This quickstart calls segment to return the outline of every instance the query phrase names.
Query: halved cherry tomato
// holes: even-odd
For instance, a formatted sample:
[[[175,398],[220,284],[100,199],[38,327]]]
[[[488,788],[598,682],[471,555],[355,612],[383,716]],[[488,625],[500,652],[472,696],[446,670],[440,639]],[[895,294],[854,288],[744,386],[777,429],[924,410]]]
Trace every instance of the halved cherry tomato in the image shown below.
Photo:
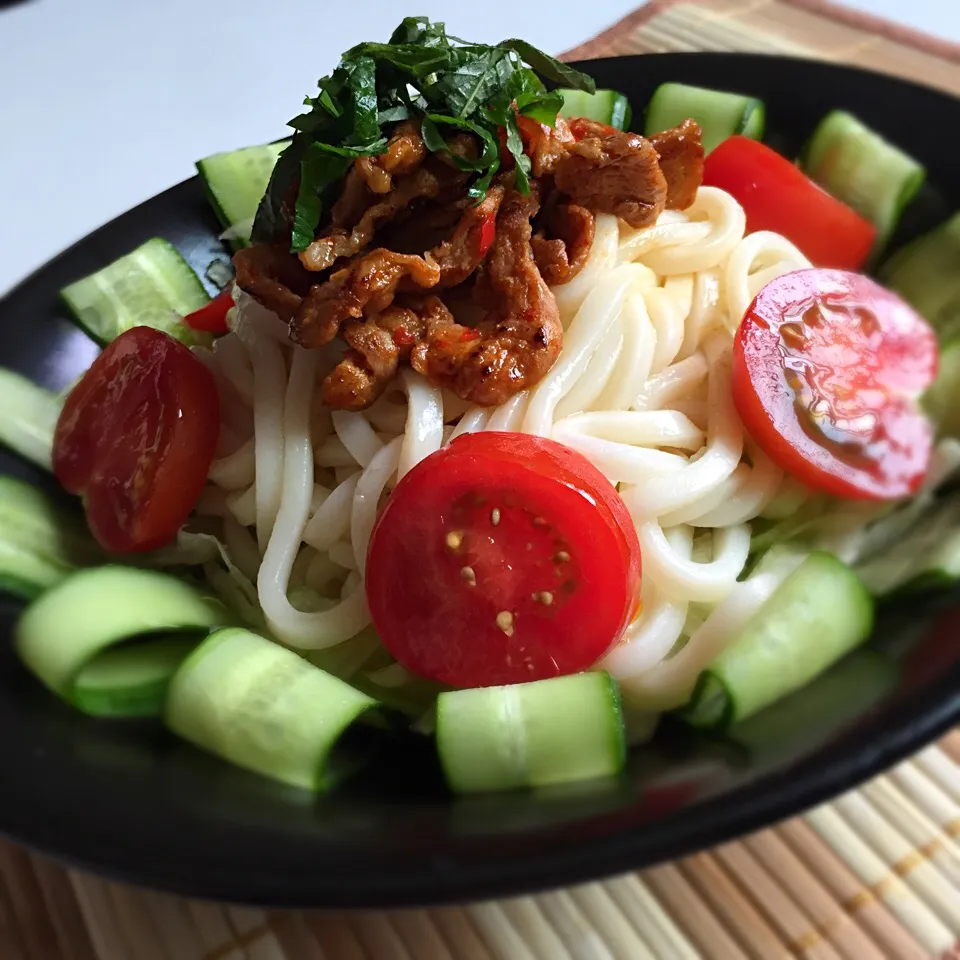
[[[938,361],[936,337],[928,324],[898,297],[862,275],[833,270],[806,269],[782,276],[762,289],[748,309],[735,338],[733,354],[733,392],[736,407],[747,431],[774,462],[808,486],[836,496],[857,499],[893,499],[916,492],[928,468],[932,442],[931,424],[918,405],[919,396],[935,379]]]
[[[234,304],[232,289],[232,284],[228,284],[221,292],[203,307],[183,318],[183,322],[193,330],[222,334],[228,332],[227,314]]]
[[[98,357],[67,398],[56,427],[53,454],[53,471],[66,490],[83,496],[89,526],[101,546],[114,553],[129,553],[157,548],[173,539],[193,508],[204,484],[217,443],[219,427],[218,396],[212,374],[182,343],[153,328],[137,326],[120,335]]]
[[[640,550],[634,526],[622,500],[608,480],[579,453],[552,440],[523,434],[492,432],[462,436],[412,469],[393,490],[372,534],[366,569],[366,587],[373,623],[390,652],[412,672],[462,688],[529,681],[585,670],[603,656],[620,636],[636,604],[640,581]]]
[[[720,188],[731,194],[745,210],[747,232],[769,230],[783,235],[796,245],[815,266],[857,270],[866,262],[876,236],[876,228],[850,208],[832,197],[811,180],[795,165],[769,147],[749,138],[734,136],[724,141],[709,154],[704,165],[703,184]]]

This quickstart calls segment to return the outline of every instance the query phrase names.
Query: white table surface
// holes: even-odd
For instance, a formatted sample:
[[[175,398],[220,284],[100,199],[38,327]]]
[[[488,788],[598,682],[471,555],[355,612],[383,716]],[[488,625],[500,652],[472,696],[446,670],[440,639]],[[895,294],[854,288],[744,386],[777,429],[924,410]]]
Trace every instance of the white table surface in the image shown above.
[[[639,4],[640,0],[554,0],[548,3],[490,0],[467,4],[422,0],[412,4],[375,0],[98,0],[29,0],[0,11],[0,294],[60,250],[114,216],[193,173],[193,161],[211,153],[277,138],[319,76],[333,68],[340,51],[361,40],[385,38],[406,11],[445,20],[451,33],[489,42],[518,35],[553,53],[567,49],[607,27]],[[960,42],[960,2],[946,0],[847,0],[848,4]]]

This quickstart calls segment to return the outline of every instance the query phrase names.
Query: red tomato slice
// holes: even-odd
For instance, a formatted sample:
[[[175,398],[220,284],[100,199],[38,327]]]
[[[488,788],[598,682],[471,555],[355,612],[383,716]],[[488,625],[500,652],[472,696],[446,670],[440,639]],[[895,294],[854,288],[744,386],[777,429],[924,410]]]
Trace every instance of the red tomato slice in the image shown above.
[[[936,376],[938,358],[935,334],[926,322],[895,295],[864,276],[843,271],[808,269],[785,275],[764,287],[750,306],[735,337],[733,355],[733,390],[736,407],[747,430],[770,458],[807,485],[835,496],[859,499],[892,499],[915,493],[927,470],[932,447],[932,427],[916,401]]]
[[[872,248],[876,235],[876,228],[850,208],[832,197],[811,180],[795,165],[764,144],[737,135],[724,140],[705,160],[703,184],[720,188],[731,194],[745,210],[747,232],[769,230],[785,236],[799,248],[815,266],[857,270],[864,264]]]
[[[83,496],[90,530],[103,547],[116,554],[156,549],[174,538],[198,500],[214,454],[219,432],[219,403],[213,376],[182,343],[153,328],[137,326],[120,335],[99,356],[69,395],[55,429],[53,471],[66,490]]]
[[[640,550],[634,526],[623,502],[609,481],[579,453],[552,440],[523,434],[491,432],[463,436],[414,467],[393,490],[373,532],[366,569],[366,588],[373,622],[384,643],[401,664],[416,673],[460,688],[531,681],[586,670],[618,640],[635,607],[640,585]]]
[[[193,330],[222,334],[227,333],[228,329],[226,318],[227,314],[234,304],[232,288],[232,284],[230,284],[204,306],[183,318],[183,322]]]

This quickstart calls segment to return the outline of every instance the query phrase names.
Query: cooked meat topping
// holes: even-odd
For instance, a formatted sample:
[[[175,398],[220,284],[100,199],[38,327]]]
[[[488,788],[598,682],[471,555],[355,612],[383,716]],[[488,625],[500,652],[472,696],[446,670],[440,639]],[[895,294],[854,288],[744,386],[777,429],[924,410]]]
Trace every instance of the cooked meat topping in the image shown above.
[[[449,239],[467,207],[472,205],[469,198],[461,193],[460,197],[447,201],[441,196],[431,200],[417,200],[393,220],[382,225],[377,232],[377,244],[403,253],[420,253],[438,246]]]
[[[396,374],[400,361],[407,362],[414,345],[424,339],[429,328],[452,322],[452,317],[444,304],[435,295],[422,300],[409,300],[406,306],[396,302],[380,313],[373,314],[362,320],[350,320],[341,328],[341,334],[349,347],[343,359],[323,381],[321,394],[323,402],[334,409],[358,410],[366,408],[382,394]]]
[[[576,141],[566,120],[559,115],[553,128],[536,122],[527,117],[521,116],[518,121],[525,149],[531,160],[531,175],[536,178],[552,175],[560,162],[566,155],[569,149]]]
[[[366,313],[378,313],[390,306],[402,281],[408,278],[414,289],[428,289],[437,285],[440,279],[440,268],[433,259],[399,253],[379,248],[354,259],[324,282],[315,284],[304,298],[297,313],[290,322],[291,337],[303,347],[318,348],[331,342],[346,321],[362,319]]]
[[[374,199],[365,176],[356,162],[350,168],[345,178],[340,196],[333,205],[331,211],[331,227],[340,229],[345,232],[357,224]]]
[[[539,186],[534,182],[526,196],[508,187],[497,218],[495,238],[484,273],[487,300],[494,305],[488,314],[475,328],[437,318],[428,328],[426,338],[412,349],[410,361],[413,368],[437,384],[450,389],[464,400],[484,405],[496,405],[539,381],[555,362],[562,345],[562,330],[556,303],[534,262],[531,247],[531,219],[539,207]]]
[[[275,313],[284,321],[290,322],[300,308],[303,298],[310,290],[316,279],[303,268],[299,260],[290,254],[285,246],[277,244],[254,244],[237,252],[234,256],[236,283],[265,307]]]
[[[541,274],[549,285],[558,285],[568,282],[582,269],[588,259],[595,235],[595,217],[589,210],[572,202],[562,201],[557,203],[544,219],[545,235],[542,231],[531,239],[533,254]]]
[[[692,205],[703,178],[704,152],[701,141],[701,129],[695,121],[687,119],[680,125],[651,137],[650,141],[658,155],[659,165],[667,183],[667,195],[666,204],[669,209],[682,210]]]
[[[355,410],[364,409],[376,400],[396,374],[399,362],[398,350],[389,332],[378,325],[375,316],[365,320],[350,320],[342,329],[341,333],[349,348],[340,362],[323,381],[321,389],[321,398],[326,405],[334,409]]]
[[[572,198],[574,202],[593,211],[616,215],[632,227],[638,228],[653,225],[666,206],[667,184],[659,165],[657,153],[649,141],[636,134],[618,132],[602,136],[586,135],[572,146],[557,166],[554,175],[557,188]]]
[[[595,234],[595,213],[613,213],[635,228],[652,225],[666,206],[681,210],[693,202],[702,177],[703,157],[699,127],[691,120],[650,140],[578,118],[571,127],[560,117],[554,129],[520,115],[518,121],[525,150],[531,161],[529,195],[516,190],[511,156],[479,204],[468,196],[471,162],[478,160],[480,140],[460,131],[446,139],[446,152],[428,153],[416,122],[398,124],[383,155],[355,159],[316,239],[297,257],[281,245],[254,244],[234,256],[238,285],[290,324],[291,338],[304,347],[319,348],[341,335],[349,349],[323,382],[322,397],[331,408],[358,410],[370,405],[383,392],[402,362],[469,402],[494,406],[538,382],[555,362],[562,345],[562,330],[554,297],[547,286],[569,282],[587,262]],[[485,311],[476,323],[457,322],[449,307],[460,311],[464,302],[471,311]],[[533,227],[542,196],[548,198],[544,208]]]
[[[368,208],[377,203],[377,197],[390,193],[394,186],[393,177],[413,173],[425,159],[426,151],[419,130],[414,122],[406,122],[398,125],[390,139],[385,154],[373,157],[360,157],[352,165],[345,178],[341,194],[331,209],[331,226],[347,232],[357,225]]]
[[[379,224],[392,219],[415,199],[436,197],[441,184],[434,172],[424,166],[409,174],[398,181],[397,186],[380,201],[367,208],[354,228],[349,232],[340,227],[332,226],[326,234],[315,240],[299,255],[304,268],[313,272],[321,272],[332,266],[337,259],[354,256],[369,245]]]
[[[426,155],[426,149],[422,139],[418,125],[412,121],[405,121],[396,128],[390,138],[385,153],[378,156],[358,158],[354,165],[366,183],[367,187],[375,194],[388,194],[393,187],[393,176],[406,174],[416,169],[423,161]]]
[[[478,267],[493,243],[496,230],[496,218],[504,196],[503,185],[494,185],[480,204],[467,206],[450,238],[432,249],[431,253],[440,268],[441,276],[439,283],[440,287],[452,287],[464,282]]]

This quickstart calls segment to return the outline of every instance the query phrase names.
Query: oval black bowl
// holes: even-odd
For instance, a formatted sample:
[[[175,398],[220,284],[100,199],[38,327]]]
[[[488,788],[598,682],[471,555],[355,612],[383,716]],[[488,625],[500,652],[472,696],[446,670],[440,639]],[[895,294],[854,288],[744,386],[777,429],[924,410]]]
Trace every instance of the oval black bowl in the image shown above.
[[[650,747],[634,751],[623,779],[560,791],[458,800],[444,792],[428,742],[397,744],[365,775],[320,799],[287,790],[199,754],[154,725],[95,722],[71,711],[46,694],[16,662],[9,641],[15,607],[3,609],[0,674],[0,831],[44,851],[105,874],[185,894],[283,906],[385,906],[490,897],[580,881],[634,868],[721,842],[826,799],[910,753],[960,719],[960,609],[943,597],[914,602],[908,611],[882,611],[872,646],[853,655],[823,678],[728,739],[695,738],[666,724]],[[599,85],[623,89],[639,107],[661,81],[674,80],[748,92],[767,101],[769,142],[794,155],[823,114],[838,106],[852,111],[926,163],[931,181],[899,237],[926,228],[960,207],[960,100],[897,79],[823,63],[755,56],[699,54],[614,58],[588,64]],[[196,178],[175,187],[115,220],[62,254],[11,292],[0,308],[0,360],[56,388],[68,383],[91,361],[95,347],[67,322],[56,292],[67,283],[104,265],[154,234],[170,238],[202,274],[211,259],[225,256]],[[49,486],[49,480],[4,457],[0,467]]]

